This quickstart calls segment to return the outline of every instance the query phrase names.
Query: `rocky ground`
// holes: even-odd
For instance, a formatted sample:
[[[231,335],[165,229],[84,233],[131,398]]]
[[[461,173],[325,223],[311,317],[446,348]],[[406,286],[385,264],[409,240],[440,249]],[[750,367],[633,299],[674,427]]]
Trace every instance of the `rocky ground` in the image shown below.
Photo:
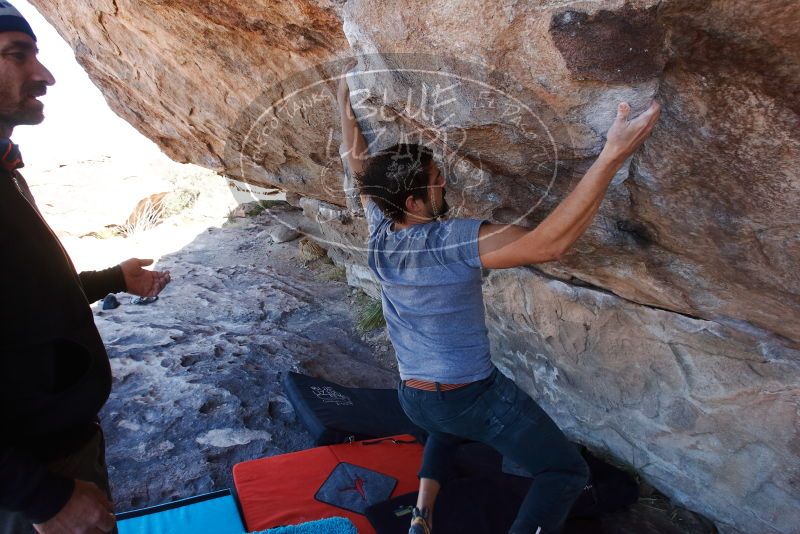
[[[394,387],[396,374],[372,355],[383,352],[363,341],[356,328],[357,294],[342,281],[342,273],[323,258],[310,260],[297,241],[275,244],[269,234],[273,223],[269,211],[251,218],[236,219],[224,228],[210,228],[181,251],[161,258],[159,269],[169,269],[174,279],[155,304],[137,306],[122,298],[123,305],[111,311],[96,310],[96,323],[108,345],[114,377],[113,394],[101,415],[109,444],[108,459],[117,508],[124,509],[158,503],[232,485],[231,467],[239,461],[309,448],[313,443],[295,417],[281,387],[281,375],[288,371],[299,371],[350,386]]]

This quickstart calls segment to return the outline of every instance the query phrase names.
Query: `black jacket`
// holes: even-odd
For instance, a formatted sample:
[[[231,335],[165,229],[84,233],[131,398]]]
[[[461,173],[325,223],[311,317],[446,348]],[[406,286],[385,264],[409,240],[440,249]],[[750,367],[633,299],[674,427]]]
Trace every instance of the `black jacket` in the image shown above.
[[[109,396],[111,385],[110,364],[88,303],[126,288],[120,267],[78,274],[58,239],[39,214],[27,185],[20,175],[0,169],[0,245],[3,267],[0,277],[0,423],[0,508],[24,512],[34,522],[42,522],[54,516],[71,496],[73,481],[48,473],[47,462],[67,455],[79,449],[96,430],[97,414]]]

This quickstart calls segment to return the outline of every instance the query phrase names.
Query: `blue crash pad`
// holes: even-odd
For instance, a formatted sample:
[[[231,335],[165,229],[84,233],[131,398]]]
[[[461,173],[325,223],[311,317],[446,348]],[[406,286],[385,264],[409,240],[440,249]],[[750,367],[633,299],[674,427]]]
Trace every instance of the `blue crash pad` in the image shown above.
[[[234,498],[229,489],[211,493],[139,510],[117,514],[117,525],[119,534],[243,534],[245,530]]]

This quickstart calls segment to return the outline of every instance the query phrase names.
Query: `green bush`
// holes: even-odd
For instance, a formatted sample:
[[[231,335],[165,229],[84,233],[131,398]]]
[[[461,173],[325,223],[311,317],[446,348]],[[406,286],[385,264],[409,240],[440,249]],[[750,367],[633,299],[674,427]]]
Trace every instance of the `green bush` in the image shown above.
[[[373,299],[365,294],[358,312],[358,320],[357,327],[360,332],[367,332],[375,329],[384,327],[386,324],[382,309],[382,304],[380,300]]]
[[[260,214],[264,211],[275,207],[289,205],[285,200],[266,199],[248,204],[245,211],[246,216],[250,217],[254,217]]]

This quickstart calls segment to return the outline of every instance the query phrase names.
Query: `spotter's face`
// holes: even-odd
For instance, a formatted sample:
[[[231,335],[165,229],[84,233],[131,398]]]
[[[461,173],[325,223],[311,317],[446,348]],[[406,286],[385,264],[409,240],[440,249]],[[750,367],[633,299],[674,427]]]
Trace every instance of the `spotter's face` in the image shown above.
[[[27,33],[17,32],[1,32],[0,37],[0,122],[4,126],[12,128],[18,125],[30,125],[42,123],[44,116],[44,104],[38,99],[46,94],[47,88],[55,83],[53,76],[38,60],[38,49],[34,40]]]

